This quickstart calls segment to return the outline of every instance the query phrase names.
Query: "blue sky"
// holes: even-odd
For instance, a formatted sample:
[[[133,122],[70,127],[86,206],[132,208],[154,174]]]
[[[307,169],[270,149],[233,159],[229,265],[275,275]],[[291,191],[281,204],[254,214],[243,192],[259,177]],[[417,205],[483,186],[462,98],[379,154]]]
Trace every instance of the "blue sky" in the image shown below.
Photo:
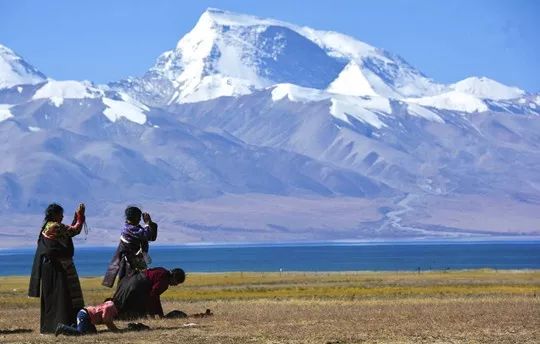
[[[338,31],[355,37],[372,45],[397,53],[428,76],[440,82],[454,82],[473,75],[484,76],[534,92],[540,92],[540,24],[536,23],[540,12],[540,1],[530,0],[467,0],[440,1],[436,0],[316,1],[275,0],[271,1],[230,1],[102,0],[82,1],[62,0],[34,1],[20,0],[14,1],[0,0],[0,43],[10,47],[47,75],[56,79],[86,79],[101,83],[142,74],[152,65],[159,54],[174,47],[177,41],[194,26],[198,18],[208,6],[232,11],[274,18],[319,29]]]

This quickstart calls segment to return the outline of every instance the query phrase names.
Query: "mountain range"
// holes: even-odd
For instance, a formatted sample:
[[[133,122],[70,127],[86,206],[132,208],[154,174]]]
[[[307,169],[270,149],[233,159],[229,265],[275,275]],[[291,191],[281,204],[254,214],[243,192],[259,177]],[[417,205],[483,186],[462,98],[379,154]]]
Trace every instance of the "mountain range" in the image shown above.
[[[205,242],[331,241],[520,237],[540,236],[540,116],[540,95],[482,77],[470,77],[452,84],[437,83],[397,55],[337,32],[321,31],[284,22],[209,8],[174,48],[161,54],[146,74],[100,85],[88,81],[52,80],[7,47],[0,45],[0,154],[0,212],[5,228],[0,231],[5,246],[32,245],[44,207],[52,201],[61,202],[68,212],[81,200],[88,204],[91,229],[87,243],[116,243],[124,205],[136,203],[152,213],[165,230],[160,235],[160,243]]]

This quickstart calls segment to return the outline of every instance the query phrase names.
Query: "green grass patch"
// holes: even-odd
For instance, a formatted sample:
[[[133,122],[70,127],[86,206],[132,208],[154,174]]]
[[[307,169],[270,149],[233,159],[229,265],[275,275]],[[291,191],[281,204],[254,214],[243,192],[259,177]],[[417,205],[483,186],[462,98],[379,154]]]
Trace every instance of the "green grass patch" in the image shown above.
[[[473,270],[468,271],[415,273],[411,272],[361,272],[339,273],[239,273],[189,274],[185,283],[177,287],[172,287],[162,295],[163,300],[177,301],[273,299],[381,299],[414,298],[474,297],[494,295],[527,296],[540,295],[540,271],[511,271]],[[39,298],[27,298],[28,277],[0,277],[0,307],[39,307]],[[101,286],[101,277],[82,277],[81,283],[87,305],[97,303],[112,295],[114,290]]]

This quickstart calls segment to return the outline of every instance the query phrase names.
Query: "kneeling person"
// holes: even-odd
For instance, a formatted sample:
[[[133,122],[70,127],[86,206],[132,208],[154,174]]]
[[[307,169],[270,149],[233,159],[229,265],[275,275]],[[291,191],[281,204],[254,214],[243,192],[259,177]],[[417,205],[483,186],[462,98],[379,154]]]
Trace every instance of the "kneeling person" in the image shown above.
[[[118,315],[118,311],[113,301],[107,299],[104,303],[96,306],[89,306],[80,310],[77,314],[77,323],[76,327],[69,326],[64,324],[58,324],[55,333],[56,337],[60,334],[69,335],[76,335],[93,334],[97,333],[95,325],[105,324],[110,331],[117,331],[118,329],[112,320]]]
[[[163,309],[161,304],[160,295],[166,291],[169,286],[174,286],[184,282],[185,278],[185,272],[178,268],[170,270],[160,267],[156,267],[144,271],[126,278],[122,280],[113,298],[118,308],[121,319],[133,319],[147,316],[160,317],[164,316]]]

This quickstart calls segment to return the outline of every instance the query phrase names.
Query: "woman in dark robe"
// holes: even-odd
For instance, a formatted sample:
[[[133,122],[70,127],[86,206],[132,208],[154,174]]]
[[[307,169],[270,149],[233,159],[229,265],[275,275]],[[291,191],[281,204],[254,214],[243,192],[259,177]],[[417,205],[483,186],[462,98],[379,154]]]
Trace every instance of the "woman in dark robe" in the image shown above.
[[[77,312],[84,307],[84,301],[78,275],[73,262],[74,248],[72,238],[80,233],[85,221],[85,204],[80,204],[76,212],[71,226],[62,224],[63,214],[63,208],[59,205],[53,203],[47,207],[44,222],[39,235],[30,281],[28,295],[32,297],[41,297],[40,333],[54,333],[58,323],[64,323],[71,324],[75,322]]]

